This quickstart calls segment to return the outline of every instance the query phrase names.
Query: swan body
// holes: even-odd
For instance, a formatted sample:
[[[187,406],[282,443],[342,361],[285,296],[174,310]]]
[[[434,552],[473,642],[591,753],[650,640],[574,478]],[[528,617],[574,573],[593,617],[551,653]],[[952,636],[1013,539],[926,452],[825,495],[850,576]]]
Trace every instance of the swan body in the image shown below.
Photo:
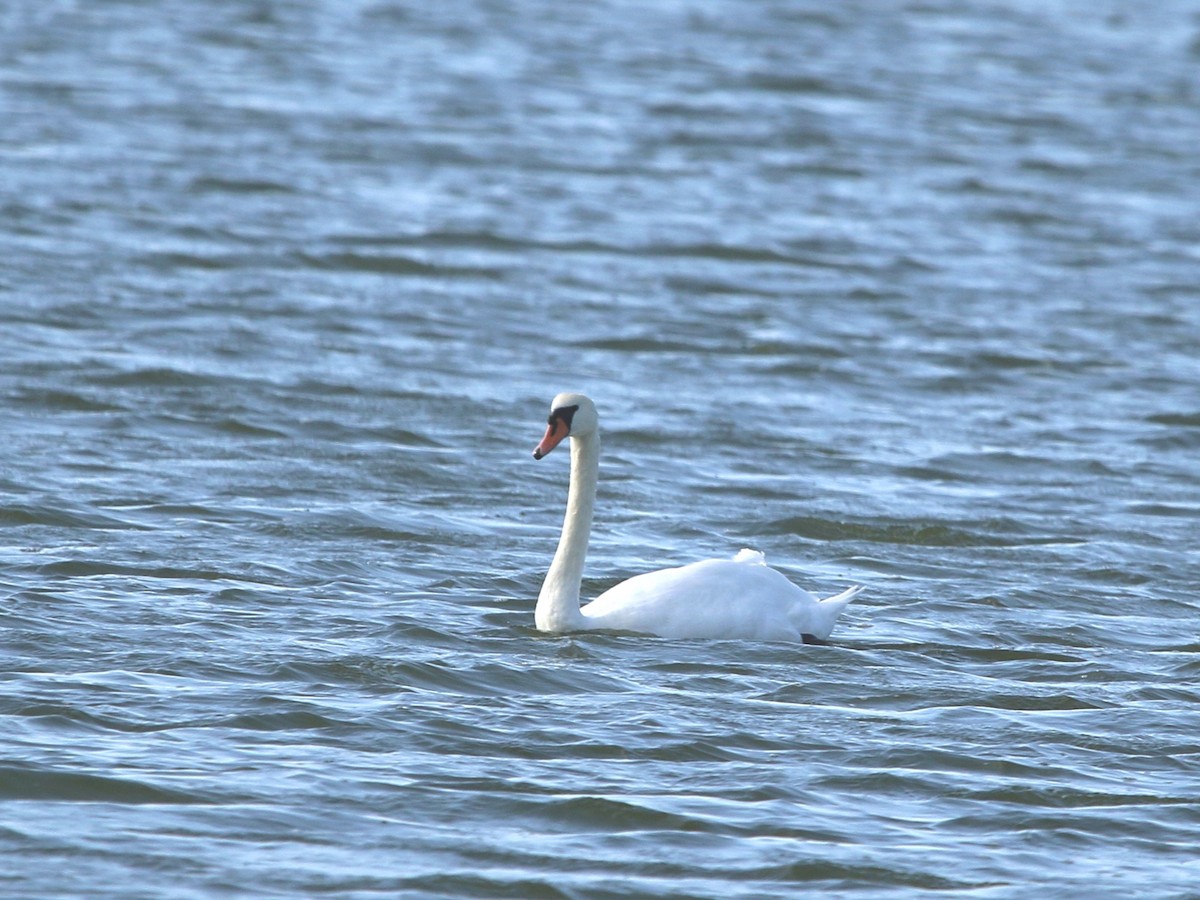
[[[568,436],[571,440],[571,473],[566,515],[560,542],[541,589],[535,612],[535,625],[541,631],[620,630],[677,639],[708,638],[797,641],[828,638],[840,613],[862,587],[856,586],[823,600],[791,583],[784,575],[766,565],[763,553],[744,549],[732,559],[713,559],[642,574],[621,582],[580,609],[580,587],[593,515],[598,475],[599,447],[598,417],[593,402],[583,394],[565,393],[554,398],[546,434],[533,453],[539,460]]]

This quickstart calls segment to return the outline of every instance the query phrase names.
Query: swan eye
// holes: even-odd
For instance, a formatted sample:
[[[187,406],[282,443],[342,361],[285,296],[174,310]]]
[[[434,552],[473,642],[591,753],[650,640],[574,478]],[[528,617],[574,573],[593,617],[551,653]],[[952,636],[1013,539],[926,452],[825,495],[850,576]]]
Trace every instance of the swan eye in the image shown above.
[[[548,424],[554,426],[559,422],[563,422],[566,426],[569,433],[574,415],[579,408],[577,404],[566,407],[560,407],[552,411],[548,419]]]

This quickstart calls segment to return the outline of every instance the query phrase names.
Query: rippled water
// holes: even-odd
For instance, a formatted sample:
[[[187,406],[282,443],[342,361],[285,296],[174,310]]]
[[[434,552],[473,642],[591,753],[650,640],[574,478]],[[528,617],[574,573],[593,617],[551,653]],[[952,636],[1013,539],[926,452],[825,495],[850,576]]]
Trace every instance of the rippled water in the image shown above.
[[[51,0],[0,11],[0,525],[0,891],[13,896],[776,896],[809,889],[882,894],[1193,896],[1200,881],[1200,599],[1200,199],[1200,13],[1192,3],[703,3],[75,2]],[[561,524],[567,458],[530,459],[554,393],[585,388],[604,416],[606,454],[585,594],[637,572],[755,546],[795,580],[819,592],[866,584],[827,647],[536,633],[532,606]]]

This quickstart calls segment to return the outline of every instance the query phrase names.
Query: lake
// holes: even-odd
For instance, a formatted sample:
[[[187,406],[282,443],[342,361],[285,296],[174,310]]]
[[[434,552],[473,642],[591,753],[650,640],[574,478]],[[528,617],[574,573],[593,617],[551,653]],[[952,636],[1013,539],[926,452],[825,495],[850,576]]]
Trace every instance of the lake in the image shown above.
[[[949,2],[500,2],[47,0],[0,11],[0,741],[0,892],[15,897],[771,897],[821,891],[848,896],[1198,896],[1200,828],[1200,12],[1193,3]],[[755,548],[794,581],[824,596],[864,584],[826,645],[536,632],[532,608],[563,523],[568,454],[531,459],[555,393],[585,390],[599,407],[605,443],[584,597],[637,573]]]

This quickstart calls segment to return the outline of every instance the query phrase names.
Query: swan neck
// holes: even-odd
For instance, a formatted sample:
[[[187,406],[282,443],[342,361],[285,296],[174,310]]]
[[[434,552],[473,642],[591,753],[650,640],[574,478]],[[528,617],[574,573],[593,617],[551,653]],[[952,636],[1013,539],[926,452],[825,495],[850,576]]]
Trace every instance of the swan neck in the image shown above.
[[[557,550],[542,586],[535,612],[535,625],[539,630],[557,632],[579,629],[584,626],[584,618],[579,608],[581,583],[592,523],[598,480],[599,454],[599,436],[595,433],[571,438],[571,470],[565,519]]]

